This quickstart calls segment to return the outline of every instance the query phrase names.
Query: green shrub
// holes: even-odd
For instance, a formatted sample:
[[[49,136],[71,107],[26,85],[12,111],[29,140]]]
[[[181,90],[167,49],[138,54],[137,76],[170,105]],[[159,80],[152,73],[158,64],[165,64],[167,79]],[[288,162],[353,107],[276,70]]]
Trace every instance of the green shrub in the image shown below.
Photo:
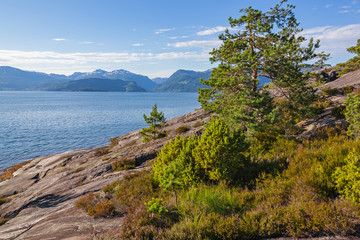
[[[345,101],[345,109],[346,107],[345,114],[346,120],[348,121],[349,125],[347,133],[349,136],[353,136],[358,137],[360,133],[360,95],[354,94],[348,94]]]
[[[345,95],[350,93],[353,92],[354,88],[353,86],[345,86],[347,87],[343,87],[342,89]]]
[[[152,214],[160,216],[168,212],[168,210],[163,202],[163,199],[159,198],[151,198],[153,199],[145,203],[146,208],[147,206],[147,211]]]
[[[245,142],[245,135],[238,132],[231,132],[230,130],[223,120],[219,119],[211,121],[205,129],[205,131],[198,143],[196,147],[192,152],[196,163],[199,164],[205,175],[203,178],[213,181],[227,180],[228,181],[236,181],[241,176],[243,171],[245,171],[247,159],[242,153],[249,147]]]
[[[118,160],[117,160],[112,163],[112,170],[114,171],[118,171],[131,169],[135,168],[136,163],[135,159],[132,159],[122,158]]]
[[[187,126],[182,126],[178,127],[175,131],[177,134],[185,133],[186,132],[190,130],[191,129]]]
[[[345,106],[342,105],[342,106],[335,107],[331,109],[331,116],[335,117],[337,119],[341,119],[345,118]]]
[[[360,164],[358,155],[353,152],[351,152],[345,160],[345,165],[341,167],[338,167],[333,175],[336,183],[336,187],[340,194],[344,195],[345,197],[354,201],[355,202],[360,203]]]
[[[100,217],[107,217],[112,216],[116,214],[115,209],[114,202],[111,200],[102,198],[99,193],[96,194],[92,192],[89,193],[83,196],[76,202],[75,206],[84,210],[88,213],[89,216]]]
[[[328,88],[324,89],[321,91],[322,95],[333,96],[339,93],[339,90],[335,88]]]
[[[157,158],[153,164],[154,178],[159,184],[162,188],[173,191],[175,196],[176,202],[177,200],[176,190],[187,187],[195,184],[199,182],[201,178],[200,166],[196,163],[191,151],[195,148],[198,143],[198,138],[193,137],[186,138],[177,136],[174,140],[170,140],[162,149],[158,154]]]

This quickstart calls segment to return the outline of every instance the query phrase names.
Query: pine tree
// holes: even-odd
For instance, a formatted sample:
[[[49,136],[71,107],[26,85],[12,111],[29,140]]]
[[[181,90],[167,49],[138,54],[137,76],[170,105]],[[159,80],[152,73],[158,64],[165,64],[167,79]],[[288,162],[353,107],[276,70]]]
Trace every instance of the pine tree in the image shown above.
[[[152,112],[151,112],[149,117],[147,117],[144,113],[143,117],[145,121],[148,125],[150,127],[146,128],[145,128],[140,131],[141,136],[143,136],[143,142],[148,142],[152,139],[157,139],[165,136],[165,134],[161,130],[165,121],[164,113],[162,112],[158,112],[156,103],[152,108]]]
[[[206,80],[201,79],[201,83],[210,87],[199,90],[199,99],[204,109],[211,110],[219,114],[225,119],[230,126],[243,129],[249,133],[264,130],[264,126],[273,124],[279,117],[281,113],[273,103],[273,99],[267,88],[259,88],[259,77],[266,77],[273,85],[286,99],[286,108],[293,113],[294,118],[309,117],[311,102],[316,99],[314,91],[307,83],[308,74],[302,70],[314,66],[319,67],[328,56],[322,53],[318,54],[314,52],[319,46],[319,40],[315,44],[312,38],[304,47],[305,38],[299,35],[301,30],[293,12],[294,6],[288,5],[284,9],[283,4],[288,0],[283,0],[268,12],[263,12],[250,7],[239,10],[243,15],[238,19],[229,18],[230,26],[234,29],[238,29],[237,33],[227,30],[218,37],[224,42],[219,49],[214,49],[211,53],[212,57],[210,59],[212,63],[219,62],[218,68],[214,68],[210,79]],[[311,65],[306,62],[318,58],[317,64]]]

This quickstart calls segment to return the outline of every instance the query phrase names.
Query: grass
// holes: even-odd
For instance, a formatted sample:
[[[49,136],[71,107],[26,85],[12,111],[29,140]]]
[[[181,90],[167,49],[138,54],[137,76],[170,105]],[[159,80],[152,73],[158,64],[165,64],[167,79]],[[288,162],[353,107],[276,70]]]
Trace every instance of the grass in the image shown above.
[[[353,152],[355,156],[360,156],[360,139],[349,138],[342,132],[337,132],[330,129],[318,132],[318,137],[311,140],[298,141],[282,138],[267,151],[252,157],[252,163],[246,167],[250,170],[247,177],[255,180],[246,181],[240,185],[230,184],[226,182],[201,184],[186,188],[178,191],[178,203],[175,202],[173,193],[159,188],[158,183],[154,181],[151,171],[145,171],[125,176],[123,180],[115,182],[107,186],[99,193],[90,193],[77,202],[77,206],[87,211],[89,215],[97,217],[111,217],[121,214],[125,217],[122,228],[114,229],[114,235],[109,232],[105,235],[110,239],[115,236],[121,239],[252,239],[288,237],[341,236],[354,234],[359,229],[360,207],[357,203],[347,198],[338,191],[334,176],[335,171],[346,164],[345,160],[349,153]],[[163,207],[167,209],[160,214],[149,213],[144,204],[155,198],[162,199]]]
[[[0,182],[4,181],[13,177],[13,173],[27,164],[31,162],[31,160],[29,161],[27,161],[13,166],[7,169],[2,170],[2,173],[0,175]]]
[[[181,134],[186,132],[190,130],[191,129],[187,126],[183,125],[184,126],[181,126],[175,129],[175,131],[177,134]]]
[[[98,149],[97,149],[94,154],[94,156],[98,157],[103,156],[109,153],[110,151],[109,147],[102,147]]]
[[[9,199],[4,197],[0,197],[0,205],[1,205],[10,201]]]
[[[339,90],[335,88],[325,88],[327,89],[323,89],[321,92],[322,95],[331,96],[337,95],[339,92]]]
[[[135,168],[136,163],[135,159],[132,159],[122,158],[118,160],[117,160],[112,163],[112,170],[114,171],[118,171],[131,169]]]
[[[0,218],[0,226],[4,224],[10,220],[9,218]]]

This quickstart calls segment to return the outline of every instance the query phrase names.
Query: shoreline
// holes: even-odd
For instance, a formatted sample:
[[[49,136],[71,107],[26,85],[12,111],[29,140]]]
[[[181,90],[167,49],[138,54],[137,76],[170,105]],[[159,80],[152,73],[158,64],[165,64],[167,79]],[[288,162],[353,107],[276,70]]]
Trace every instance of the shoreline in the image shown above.
[[[164,144],[179,134],[176,130],[183,126],[187,126],[188,130],[182,133],[186,136],[202,134],[203,122],[209,122],[211,114],[200,109],[195,111],[166,121],[167,125],[164,129],[168,134],[168,136],[144,144],[138,130],[112,139],[109,146],[85,149],[79,149],[36,158],[24,163],[11,173],[12,177],[4,181],[0,181],[0,197],[5,198],[6,202],[0,205],[0,220],[4,219],[6,223],[0,226],[0,239],[24,239],[31,240],[48,238],[61,239],[65,238],[88,239],[94,232],[107,230],[121,226],[122,217],[98,220],[88,216],[85,212],[75,207],[75,202],[83,195],[89,192],[98,192],[107,185],[115,181],[121,180],[125,175],[149,169],[151,164]],[[113,164],[128,159],[132,160],[136,166],[130,169],[115,169]]]

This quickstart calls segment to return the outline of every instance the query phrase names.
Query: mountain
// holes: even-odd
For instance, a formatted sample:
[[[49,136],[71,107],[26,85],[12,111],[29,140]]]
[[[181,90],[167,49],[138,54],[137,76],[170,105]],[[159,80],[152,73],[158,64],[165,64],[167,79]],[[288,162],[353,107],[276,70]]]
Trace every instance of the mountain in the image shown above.
[[[92,72],[76,72],[73,74],[67,77],[67,79],[72,80],[76,80],[94,78],[118,79],[120,79],[126,81],[134,81],[139,87],[143,88],[147,91],[151,91],[158,85],[146,76],[135,74],[126,70],[120,69],[121,70],[116,70],[109,72],[108,72],[104,70],[98,69]]]
[[[108,79],[100,78],[92,78],[86,79],[75,80],[67,82],[45,89],[45,90],[50,91],[88,91],[105,92],[109,91],[114,92],[145,92],[145,89],[140,87],[133,81],[125,81],[117,79],[117,80]]]
[[[11,67],[5,66],[0,66],[0,90],[7,90],[11,91],[12,90],[16,91],[23,90],[36,90],[56,84],[64,82],[64,80],[54,78],[48,74],[38,72],[26,71]]]
[[[168,79],[169,78],[164,78],[159,77],[151,79],[152,81],[158,84],[161,84],[167,81]]]
[[[178,70],[168,78],[168,80],[153,90],[153,91],[160,92],[196,92],[198,91],[198,87],[202,88],[207,87],[200,83],[200,78],[206,79],[210,78],[211,72],[211,70],[203,71],[204,72],[199,71],[183,70]]]

